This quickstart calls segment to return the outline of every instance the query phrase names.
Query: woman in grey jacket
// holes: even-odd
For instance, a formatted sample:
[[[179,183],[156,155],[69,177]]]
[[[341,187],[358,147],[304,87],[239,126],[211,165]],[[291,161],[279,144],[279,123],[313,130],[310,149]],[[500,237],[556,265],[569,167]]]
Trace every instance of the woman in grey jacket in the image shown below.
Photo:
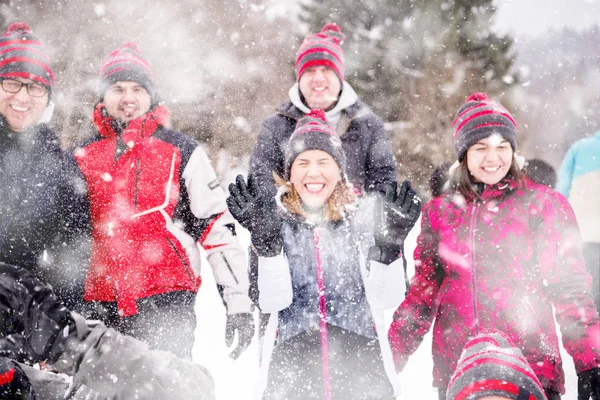
[[[261,311],[271,314],[265,337],[262,370],[268,373],[258,385],[257,395],[267,399],[391,399],[396,388],[387,340],[383,326],[383,310],[402,301],[405,289],[401,266],[393,262],[398,259],[402,242],[419,215],[420,201],[407,182],[397,194],[391,187],[386,197],[358,197],[346,180],[344,170],[346,160],[338,135],[325,122],[324,112],[315,109],[299,122],[286,148],[284,179],[279,179],[278,213],[273,215],[272,199],[251,180],[246,184],[241,176],[230,187],[229,208],[234,217],[251,232],[252,242],[259,257],[257,280]]]

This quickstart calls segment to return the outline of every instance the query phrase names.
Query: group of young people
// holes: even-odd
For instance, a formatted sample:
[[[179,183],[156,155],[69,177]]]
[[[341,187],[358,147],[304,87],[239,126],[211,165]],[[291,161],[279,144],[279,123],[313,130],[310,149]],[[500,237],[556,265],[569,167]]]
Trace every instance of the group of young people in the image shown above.
[[[564,377],[554,316],[559,324],[564,347],[573,358],[580,383],[580,399],[600,398],[600,321],[590,293],[591,279],[585,270],[579,229],[569,203],[561,194],[528,179],[517,162],[517,124],[509,111],[482,93],[472,94],[456,114],[454,124],[456,162],[451,168],[448,187],[424,205],[408,181],[398,184],[396,162],[382,120],[364,104],[344,78],[343,31],[331,22],[302,42],[296,54],[296,82],[289,91],[289,99],[264,124],[251,159],[248,178],[238,177],[226,197],[204,151],[194,140],[169,128],[169,113],[156,91],[148,63],[134,44],[126,43],[108,55],[100,70],[99,100],[92,113],[97,134],[70,153],[60,149],[57,139],[40,118],[50,102],[54,76],[42,45],[26,24],[12,24],[0,42],[0,112],[3,197],[0,203],[0,261],[20,267],[0,267],[0,309],[6,322],[0,347],[12,368],[32,381],[34,373],[10,361],[49,361],[57,370],[75,374],[77,387],[93,390],[99,398],[128,398],[117,389],[149,399],[154,386],[168,385],[163,398],[175,398],[172,386],[189,373],[195,321],[194,302],[200,283],[198,242],[206,251],[227,310],[226,341],[239,340],[231,356],[237,357],[250,343],[255,333],[252,300],[260,309],[262,354],[257,396],[267,399],[393,399],[399,392],[397,376],[433,324],[434,385],[441,399],[558,399],[564,391]],[[101,340],[140,343],[129,336],[149,344],[148,357],[163,349],[172,354],[159,363],[160,356],[119,368],[111,357],[124,351]],[[415,273],[408,284],[403,274],[404,240],[421,215],[421,228],[415,252]],[[235,236],[234,217],[251,235],[253,261],[249,273],[243,251]],[[214,396],[210,375],[199,367],[200,380],[185,382],[210,397]],[[99,329],[60,307],[62,303],[87,317],[104,321]],[[124,384],[102,391],[114,375]],[[396,309],[388,331],[383,312]],[[479,367],[491,361],[510,370]],[[166,368],[182,371],[160,380]],[[86,254],[86,238],[91,238],[91,255]],[[58,299],[47,289],[46,282],[54,287]],[[131,374],[136,365],[145,372]]]

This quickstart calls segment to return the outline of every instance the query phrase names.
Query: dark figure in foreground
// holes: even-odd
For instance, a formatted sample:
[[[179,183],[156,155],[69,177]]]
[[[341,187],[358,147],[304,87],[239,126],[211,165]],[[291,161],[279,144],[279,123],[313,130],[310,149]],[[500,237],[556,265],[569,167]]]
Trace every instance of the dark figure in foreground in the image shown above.
[[[137,399],[144,400],[199,399],[214,400],[214,384],[209,372],[201,366],[167,352],[149,349],[147,345],[129,336],[123,335],[112,329],[108,329],[101,323],[91,324],[78,314],[70,311],[55,297],[50,287],[40,281],[24,269],[0,262],[0,307],[4,313],[10,314],[23,325],[23,333],[0,339],[0,399],[55,400],[60,399],[83,400],[114,400]],[[26,364],[45,361],[52,371],[41,371]],[[68,381],[63,374],[72,375],[72,381]]]

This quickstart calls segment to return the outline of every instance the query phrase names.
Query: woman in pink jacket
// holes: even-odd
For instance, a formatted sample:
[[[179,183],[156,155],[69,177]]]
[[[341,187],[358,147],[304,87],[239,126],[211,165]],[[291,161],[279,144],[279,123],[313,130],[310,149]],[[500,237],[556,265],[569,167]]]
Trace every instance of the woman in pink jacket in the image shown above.
[[[588,391],[600,388],[600,322],[590,294],[591,279],[584,269],[579,231],[572,210],[563,196],[547,187],[536,184],[525,177],[516,164],[516,123],[508,111],[482,93],[472,94],[458,111],[454,122],[455,144],[458,160],[450,178],[451,190],[426,204],[423,209],[421,231],[415,252],[415,272],[407,297],[396,311],[388,333],[397,369],[402,370],[409,356],[414,352],[433,323],[434,386],[439,389],[439,399],[446,399],[446,389],[464,346],[471,337],[491,331],[503,331],[523,353],[542,384],[549,400],[559,399],[564,392],[564,377],[552,307],[561,329],[563,345],[574,361],[579,380],[580,398],[588,399]]]

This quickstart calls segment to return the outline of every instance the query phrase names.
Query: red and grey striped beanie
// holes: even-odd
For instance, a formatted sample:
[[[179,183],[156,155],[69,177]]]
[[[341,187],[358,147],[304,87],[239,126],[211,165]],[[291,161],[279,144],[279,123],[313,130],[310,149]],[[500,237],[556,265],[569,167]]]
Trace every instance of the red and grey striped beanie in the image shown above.
[[[516,400],[547,400],[543,387],[520,350],[513,345],[506,337],[496,331],[495,333],[479,335],[472,339],[465,345],[456,369],[449,383],[446,400],[474,400],[494,395]]]
[[[144,59],[141,52],[135,44],[131,42],[126,42],[118,48],[110,53],[105,59],[101,67],[100,74],[101,81],[98,94],[102,97],[110,85],[120,81],[121,82],[129,81],[138,83],[146,89],[151,96],[153,105],[158,103],[159,99],[154,84],[154,79],[150,69],[149,63]]]
[[[453,125],[455,129],[454,137],[455,141],[455,148],[459,162],[463,158],[469,147],[481,140],[493,134],[499,134],[511,144],[513,151],[517,151],[516,138],[517,126],[515,121],[511,114],[500,104],[489,99],[485,93],[474,93],[466,99],[466,102],[459,109],[454,120]]]
[[[325,66],[331,68],[342,82],[344,81],[345,66],[344,53],[340,45],[345,38],[345,35],[337,24],[331,22],[326,24],[319,33],[313,34],[305,38],[298,50],[295,63],[297,82],[306,69],[315,66]]]
[[[299,120],[295,129],[289,140],[285,150],[284,178],[289,181],[291,167],[294,161],[299,154],[308,150],[321,150],[330,154],[342,171],[342,176],[345,177],[346,159],[341,140],[334,129],[326,123],[326,119],[325,112],[320,109],[313,109],[305,116]]]
[[[52,71],[50,59],[45,53],[41,42],[32,32],[29,26],[25,23],[21,22],[10,24],[7,31],[0,39],[0,77],[9,78],[18,78],[31,79],[42,84],[46,85],[51,88],[54,83],[54,76]]]

